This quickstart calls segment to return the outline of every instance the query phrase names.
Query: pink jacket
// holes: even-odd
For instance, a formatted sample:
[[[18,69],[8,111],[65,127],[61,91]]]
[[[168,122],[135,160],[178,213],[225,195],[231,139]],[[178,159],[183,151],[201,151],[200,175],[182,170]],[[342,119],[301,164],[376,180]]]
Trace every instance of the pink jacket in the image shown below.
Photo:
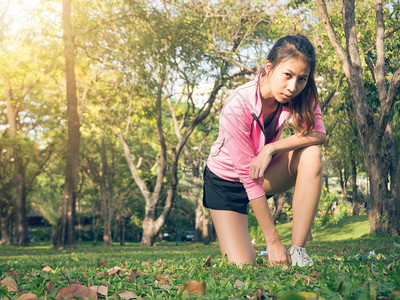
[[[258,75],[255,79],[239,87],[229,96],[224,105],[219,121],[219,135],[212,147],[207,162],[208,168],[216,175],[226,180],[237,182],[242,182],[246,190],[249,200],[251,200],[265,195],[262,185],[253,181],[249,176],[249,165],[265,145],[265,137],[263,132],[258,123],[253,119],[252,112],[259,118],[260,123],[263,124],[262,111],[262,104],[258,86]],[[279,140],[285,125],[287,117],[292,113],[285,107],[283,107],[278,120],[275,133],[275,137],[272,136],[272,142]],[[326,134],[319,107],[318,105],[315,111],[316,123],[313,130]]]

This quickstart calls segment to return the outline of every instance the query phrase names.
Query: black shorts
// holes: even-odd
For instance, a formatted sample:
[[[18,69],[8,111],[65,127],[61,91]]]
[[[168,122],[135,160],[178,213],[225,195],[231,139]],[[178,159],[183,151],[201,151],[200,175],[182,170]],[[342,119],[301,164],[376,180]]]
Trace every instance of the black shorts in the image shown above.
[[[216,210],[223,210],[234,211],[243,214],[248,214],[248,205],[249,201],[244,185],[240,182],[234,182],[223,179],[219,177],[210,171],[206,165],[204,173],[203,198],[203,203],[204,207]]]

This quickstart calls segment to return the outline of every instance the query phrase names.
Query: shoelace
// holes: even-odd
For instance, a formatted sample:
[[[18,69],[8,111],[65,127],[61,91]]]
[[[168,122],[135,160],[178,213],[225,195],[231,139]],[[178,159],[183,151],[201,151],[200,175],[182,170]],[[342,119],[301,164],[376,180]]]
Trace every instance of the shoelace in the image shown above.
[[[298,252],[301,257],[304,261],[308,262],[312,261],[310,257],[307,255],[306,250],[305,248],[297,247],[293,249]]]

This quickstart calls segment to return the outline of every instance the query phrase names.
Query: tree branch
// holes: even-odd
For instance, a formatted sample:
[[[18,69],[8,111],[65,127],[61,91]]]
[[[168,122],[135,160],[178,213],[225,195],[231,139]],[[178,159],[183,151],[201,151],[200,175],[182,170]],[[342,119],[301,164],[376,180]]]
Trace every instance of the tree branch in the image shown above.
[[[376,65],[374,69],[374,75],[378,91],[379,98],[381,105],[383,104],[386,99],[387,89],[385,77],[385,61],[384,38],[385,26],[383,18],[383,7],[382,0],[375,0],[376,16],[376,26],[377,24],[376,33],[376,46],[377,58]]]
[[[146,185],[143,179],[138,175],[136,166],[135,165],[132,158],[129,147],[125,139],[120,131],[117,135],[121,142],[123,147],[126,160],[131,173],[143,196],[144,196],[146,203],[150,203],[151,201],[151,197],[150,199],[151,194]]]
[[[340,62],[344,71],[346,78],[349,79],[350,77],[350,71],[349,64],[346,53],[335,32],[333,26],[330,21],[327,11],[326,4],[324,0],[316,0],[317,5],[319,14],[321,18],[329,39],[334,49],[338,56]]]

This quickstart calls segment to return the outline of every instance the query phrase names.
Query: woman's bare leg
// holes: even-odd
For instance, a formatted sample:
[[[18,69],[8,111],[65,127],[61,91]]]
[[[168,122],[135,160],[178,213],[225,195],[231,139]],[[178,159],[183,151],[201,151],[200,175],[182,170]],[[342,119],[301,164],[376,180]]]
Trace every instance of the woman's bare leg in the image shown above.
[[[275,194],[283,192],[295,186],[295,190],[292,203],[293,213],[292,246],[304,246],[306,242],[314,217],[320,195],[322,183],[322,170],[321,153],[318,146],[310,146],[298,150],[282,153],[276,156],[271,162],[265,173],[263,187],[267,194]],[[238,265],[245,263],[255,263],[255,251],[250,239],[248,232],[248,224],[247,215],[241,214],[236,212],[215,210],[210,209],[211,215],[217,235],[222,255],[227,254],[229,261]],[[258,219],[262,218],[259,213],[255,213]]]
[[[251,243],[248,231],[248,220],[247,215],[231,211],[217,210],[210,209],[211,215],[218,239],[219,245],[222,255],[227,255],[229,262],[234,263],[240,266],[243,264],[255,262],[255,251],[253,246]]]
[[[292,246],[299,246],[304,247],[311,229],[320,198],[322,185],[322,165],[320,149],[316,146],[313,146],[302,149],[298,155],[300,157],[293,161],[295,162],[297,171],[297,176],[293,198],[292,206],[293,214],[292,241]]]
[[[313,221],[320,196],[322,184],[322,168],[321,153],[318,146],[311,146],[277,155],[271,162],[265,173],[263,187],[267,194],[274,194],[284,192],[294,185],[295,187],[292,204],[293,214],[292,245],[304,247]]]

